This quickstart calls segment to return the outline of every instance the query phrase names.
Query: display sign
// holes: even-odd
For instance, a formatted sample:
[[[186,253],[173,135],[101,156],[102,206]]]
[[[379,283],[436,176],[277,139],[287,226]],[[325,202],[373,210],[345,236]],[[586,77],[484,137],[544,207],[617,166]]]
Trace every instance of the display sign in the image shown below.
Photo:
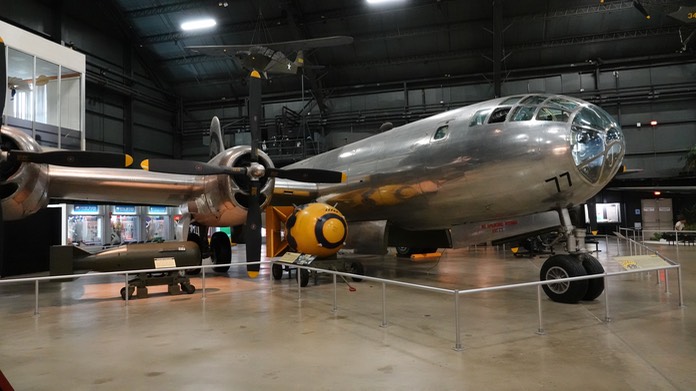
[[[167,207],[165,206],[149,206],[148,209],[148,214],[151,215],[166,215],[167,213]]]
[[[92,215],[99,214],[99,206],[97,205],[91,205],[82,204],[78,205],[74,205],[73,208],[73,214],[78,215]]]
[[[597,223],[621,223],[620,203],[596,203],[596,219]],[[586,222],[590,223],[589,219],[589,215],[587,205],[585,205]]]
[[[155,267],[156,269],[165,268],[173,268],[177,267],[176,262],[174,257],[162,257],[160,258],[154,258]]]
[[[135,215],[136,213],[136,208],[135,206],[125,205],[118,205],[114,206],[114,214],[131,215]]]

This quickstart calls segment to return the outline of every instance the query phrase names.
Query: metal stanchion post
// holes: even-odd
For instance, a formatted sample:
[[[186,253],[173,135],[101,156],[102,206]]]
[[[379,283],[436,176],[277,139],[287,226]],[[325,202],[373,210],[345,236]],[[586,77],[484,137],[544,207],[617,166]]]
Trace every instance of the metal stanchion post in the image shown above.
[[[606,273],[605,274],[603,278],[604,279],[605,311],[605,317],[604,321],[607,322],[611,322],[612,320],[610,316],[609,303],[609,287],[608,280]]]
[[[337,310],[337,281],[336,274],[334,273],[332,273],[333,279],[334,296],[333,301],[333,310],[331,311],[336,312]]]
[[[301,300],[301,277],[300,277],[302,268],[296,267],[296,277],[298,285],[298,301]]]
[[[671,293],[669,289],[669,270],[667,269],[663,269],[663,271],[665,278],[665,294],[669,296]]]
[[[463,350],[461,342],[460,322],[459,309],[459,290],[454,290],[454,306],[455,328],[455,345],[452,349],[456,351],[461,351]]]
[[[35,282],[35,305],[34,316],[39,316],[39,282],[37,279]]]
[[[202,269],[202,288],[201,286],[202,291],[202,295],[201,299],[204,300],[206,299],[206,288],[205,284],[206,278],[206,269],[204,266]]]
[[[382,282],[382,305],[383,319],[382,323],[379,327],[387,327],[388,323],[387,321],[386,306],[386,283]]]
[[[679,301],[679,305],[680,309],[685,307],[683,300],[682,287],[682,279],[681,266],[679,266],[678,268],[677,266],[678,280],[678,287]]]
[[[125,274],[125,306],[128,306],[129,296],[129,282],[128,284],[129,276],[127,271]]]
[[[537,297],[538,311],[539,327],[536,333],[536,334],[540,335],[544,335],[546,334],[543,326],[542,305],[541,298],[542,285],[537,285]]]

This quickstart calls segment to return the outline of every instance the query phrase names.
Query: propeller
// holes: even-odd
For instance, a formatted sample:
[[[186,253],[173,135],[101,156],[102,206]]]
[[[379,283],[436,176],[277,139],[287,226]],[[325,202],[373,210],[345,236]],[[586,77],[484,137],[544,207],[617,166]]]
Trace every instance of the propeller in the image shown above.
[[[6,47],[1,36],[0,39],[0,78],[5,86],[2,88],[6,88],[7,77],[6,66]],[[4,258],[4,220],[2,204],[2,200],[0,197],[0,273],[2,273]],[[2,127],[4,120],[4,111],[6,96],[4,93],[0,100],[0,127]],[[2,137],[2,130],[0,128],[0,146],[0,150],[3,142]]]
[[[0,161],[27,163],[49,164],[56,165],[76,167],[97,167],[120,168],[131,166],[133,158],[127,154],[109,152],[60,150],[43,152],[33,152],[18,150],[12,150],[7,152],[3,151],[0,156]]]
[[[246,256],[247,262],[258,262],[261,258],[261,248],[262,242],[261,233],[262,217],[261,219],[260,178],[271,177],[283,178],[297,181],[317,183],[342,183],[345,179],[345,174],[341,172],[319,169],[302,168],[292,169],[266,168],[259,161],[258,145],[260,136],[259,125],[259,115],[261,107],[261,77],[258,71],[252,71],[249,80],[249,103],[251,143],[250,160],[248,167],[231,167],[215,165],[201,162],[163,159],[149,159],[142,162],[141,167],[146,170],[166,173],[190,175],[246,175],[250,180],[247,216],[244,231],[246,246]],[[247,265],[248,275],[253,278],[259,274],[260,264]]]
[[[222,174],[231,175],[246,175],[258,179],[265,177],[283,178],[302,182],[321,183],[342,183],[345,179],[345,174],[342,172],[319,169],[310,169],[306,168],[292,169],[267,168],[259,163],[253,163],[248,167],[229,167],[200,162],[180,160],[162,159],[149,159],[141,161],[141,167],[146,170],[157,172],[187,175],[218,175]]]

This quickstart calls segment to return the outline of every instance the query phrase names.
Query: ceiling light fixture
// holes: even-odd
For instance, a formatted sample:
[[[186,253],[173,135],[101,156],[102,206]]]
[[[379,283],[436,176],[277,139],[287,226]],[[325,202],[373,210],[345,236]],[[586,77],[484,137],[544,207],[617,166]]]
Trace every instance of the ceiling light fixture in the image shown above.
[[[185,31],[189,31],[196,30],[205,29],[213,27],[217,24],[215,20],[211,18],[201,19],[196,20],[188,21],[181,23],[181,29]]]
[[[393,2],[404,1],[402,0],[366,0],[368,4],[377,5]]]

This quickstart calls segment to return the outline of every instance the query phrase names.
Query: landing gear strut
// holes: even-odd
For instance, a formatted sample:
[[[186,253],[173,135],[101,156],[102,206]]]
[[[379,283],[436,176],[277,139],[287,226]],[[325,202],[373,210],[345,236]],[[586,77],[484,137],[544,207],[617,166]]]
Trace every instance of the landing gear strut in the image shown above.
[[[598,260],[585,250],[585,231],[576,229],[571,224],[568,209],[560,209],[559,214],[562,226],[562,233],[565,237],[568,254],[559,254],[549,257],[542,266],[540,273],[540,280],[548,280],[559,279],[604,273],[604,269]],[[543,286],[544,291],[551,300],[564,303],[576,303],[582,300],[589,301],[596,299],[604,290],[604,281],[602,277],[588,280],[568,281],[548,284]]]

